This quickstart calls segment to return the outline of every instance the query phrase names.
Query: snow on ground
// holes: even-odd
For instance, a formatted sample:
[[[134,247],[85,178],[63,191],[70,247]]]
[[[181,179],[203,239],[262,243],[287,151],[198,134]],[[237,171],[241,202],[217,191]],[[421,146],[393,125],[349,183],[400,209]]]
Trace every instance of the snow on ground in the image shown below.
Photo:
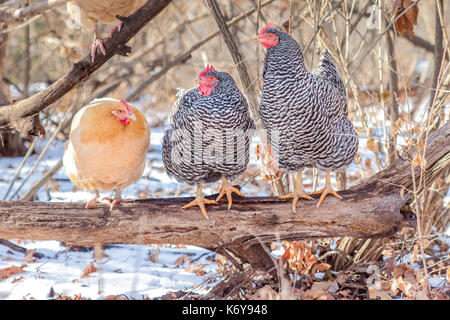
[[[81,276],[84,270],[93,260],[93,252],[65,252],[66,248],[57,241],[24,241],[19,244],[29,249],[35,249],[45,256],[34,262],[24,262],[22,253],[13,252],[5,246],[0,246],[0,269],[13,266],[20,267],[25,264],[24,273],[19,273],[0,281],[0,299],[49,299],[52,291],[54,297],[61,296],[75,297],[76,295],[90,299],[101,299],[111,295],[125,295],[129,298],[136,299],[160,297],[170,291],[185,290],[201,293],[205,293],[218,282],[216,265],[206,258],[215,258],[215,254],[204,249],[192,246],[178,247],[172,245],[162,246],[126,245],[114,245],[104,249],[107,257],[93,263],[97,271],[90,273],[85,279]],[[184,270],[189,263],[203,264],[204,276]],[[149,259],[149,253],[157,249],[161,250],[155,263]],[[186,254],[191,260],[180,265],[176,264],[176,260]]]
[[[58,241],[49,241],[11,240],[15,243],[29,250],[33,249],[45,255],[33,262],[23,260],[25,254],[10,250],[7,246],[0,245],[0,270],[13,266],[22,267],[23,273],[17,273],[2,280],[0,275],[0,299],[46,299],[59,296],[75,297],[76,295],[91,299],[101,299],[111,295],[125,295],[129,298],[138,299],[159,297],[169,292],[181,290],[205,293],[219,281],[218,268],[215,262],[216,254],[207,250],[193,246],[178,246],[171,244],[156,246],[132,245],[109,245],[105,250],[107,257],[98,262],[94,261],[92,252],[67,251],[66,247]],[[147,156],[147,166],[140,180],[123,191],[124,198],[134,198],[192,196],[195,191],[195,186],[184,185],[167,176],[161,160],[161,142],[166,126],[151,126],[151,142]],[[36,154],[31,155],[21,171],[7,199],[17,200],[36,182],[62,158],[64,150],[64,142],[55,139],[29,179],[24,182],[49,139],[40,139],[35,146]],[[92,199],[92,194],[75,188],[61,168],[53,177],[52,181],[38,191],[36,201],[76,202]],[[255,136],[252,143],[248,170],[236,183],[242,185],[242,191],[248,196],[264,196],[270,194],[270,185],[259,178],[259,162],[256,158],[255,150],[258,140]],[[4,200],[8,189],[24,157],[17,158],[0,158],[0,200]],[[360,137],[360,155],[364,164],[366,158],[375,163],[373,153],[364,148],[368,142],[363,133]],[[347,169],[348,175],[358,176],[361,171],[361,166],[353,163]],[[205,195],[218,192],[219,182],[204,187]],[[97,271],[91,273],[84,279],[80,275],[92,261]],[[186,267],[191,264],[202,264],[201,272],[187,272]],[[304,185],[309,187],[312,183],[310,171],[306,170]],[[183,255],[187,255],[191,260],[180,265],[174,262]],[[272,254],[275,258],[283,254],[283,247],[279,244]],[[160,250],[154,263],[149,258],[149,254]],[[168,114],[153,114],[151,118],[164,119]],[[323,184],[324,174],[321,172],[319,185]],[[373,133],[379,140],[383,133]],[[22,184],[24,184],[14,197],[11,197]],[[105,193],[101,196],[112,196],[112,193]]]

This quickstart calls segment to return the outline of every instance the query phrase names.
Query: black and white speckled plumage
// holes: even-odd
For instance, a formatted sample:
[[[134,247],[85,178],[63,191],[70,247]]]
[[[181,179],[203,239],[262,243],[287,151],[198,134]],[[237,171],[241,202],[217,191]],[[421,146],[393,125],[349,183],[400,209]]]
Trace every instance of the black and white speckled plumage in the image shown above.
[[[355,156],[358,146],[357,134],[352,123],[347,119],[347,102],[345,88],[337,72],[331,57],[328,52],[324,53],[318,67],[312,73],[306,69],[302,52],[298,43],[286,33],[275,28],[270,28],[264,33],[272,33],[278,36],[279,44],[268,49],[265,57],[263,73],[264,81],[259,113],[264,127],[268,132],[268,137],[275,155],[278,159],[280,167],[289,171],[299,171],[306,167],[315,167],[325,170],[335,170],[350,163]]]
[[[246,99],[240,91],[232,78],[228,73],[211,70],[206,73],[206,76],[212,75],[217,78],[218,84],[209,96],[200,95],[197,87],[180,92],[179,96],[173,107],[173,112],[171,118],[171,128],[165,132],[162,148],[163,152],[162,157],[167,173],[181,182],[192,184],[210,183],[219,180],[223,174],[231,181],[245,171],[249,160],[249,149],[250,139],[254,125],[249,113]]]

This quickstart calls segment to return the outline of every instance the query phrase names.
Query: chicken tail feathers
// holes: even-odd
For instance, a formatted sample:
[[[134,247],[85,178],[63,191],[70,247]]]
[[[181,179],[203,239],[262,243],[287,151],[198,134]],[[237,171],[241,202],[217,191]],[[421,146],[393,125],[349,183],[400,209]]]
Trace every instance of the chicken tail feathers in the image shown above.
[[[341,88],[345,88],[339,76],[333,59],[331,55],[327,49],[324,49],[318,65],[313,73],[321,77],[326,79],[331,82],[335,85]]]

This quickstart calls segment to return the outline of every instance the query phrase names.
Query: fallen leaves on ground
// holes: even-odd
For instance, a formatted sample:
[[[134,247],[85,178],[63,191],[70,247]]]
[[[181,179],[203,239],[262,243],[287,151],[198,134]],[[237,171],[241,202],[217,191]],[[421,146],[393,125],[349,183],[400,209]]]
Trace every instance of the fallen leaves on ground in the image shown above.
[[[310,289],[306,290],[304,293],[303,298],[309,298],[315,300],[335,300],[335,299],[332,294],[335,294],[338,290],[339,292],[339,286],[337,282],[338,281],[326,281],[324,282],[314,282]]]
[[[20,277],[14,278],[12,281],[12,283],[16,283],[24,279],[21,275]]]
[[[184,255],[180,257],[175,260],[174,264],[177,266],[181,265],[191,260],[191,258],[185,254]]]
[[[186,272],[195,273],[200,276],[202,276],[206,274],[207,273],[203,270],[200,270],[204,268],[204,265],[200,263],[198,264],[192,264],[188,265],[185,269]]]
[[[277,292],[268,285],[265,286],[257,290],[256,291],[254,294],[246,296],[250,300],[275,300],[278,294]]]
[[[30,263],[36,262],[37,258],[33,257],[36,251],[35,249],[33,250],[28,250],[26,251],[23,259],[22,260],[22,261]]]
[[[6,279],[7,278],[15,274],[23,273],[26,271],[22,269],[27,265],[23,265],[19,267],[15,266],[7,267],[9,268],[0,269],[0,280]]]
[[[313,267],[317,264],[317,258],[310,247],[303,242],[299,241],[291,241],[293,242],[284,241],[282,243],[285,248],[285,253],[281,256],[281,260],[287,262],[288,266],[291,270],[298,270],[302,274],[312,274]],[[318,268],[326,269],[326,265],[319,265]]]
[[[87,278],[89,275],[90,274],[97,271],[97,270],[94,265],[93,262],[90,262],[90,263],[83,271],[81,275],[81,278]]]
[[[270,145],[262,146],[259,143],[256,147],[256,152],[257,160],[261,160],[260,170],[260,174],[262,179],[267,181],[271,181],[279,179],[283,172],[278,169],[278,165],[272,154],[271,147]]]
[[[150,250],[149,259],[151,262],[156,263],[158,262],[158,258],[160,253],[160,249],[158,248],[156,249],[152,249]]]

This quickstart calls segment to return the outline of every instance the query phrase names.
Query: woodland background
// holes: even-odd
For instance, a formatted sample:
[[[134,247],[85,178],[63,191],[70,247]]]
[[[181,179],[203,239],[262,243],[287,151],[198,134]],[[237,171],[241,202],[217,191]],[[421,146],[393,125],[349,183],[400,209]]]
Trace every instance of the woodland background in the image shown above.
[[[85,201],[90,197],[72,186],[61,168],[62,147],[68,136],[71,118],[79,108],[97,97],[125,98],[143,110],[152,128],[152,140],[148,155],[148,165],[142,180],[124,194],[136,198],[190,196],[194,189],[186,185],[179,185],[165,175],[160,156],[160,143],[178,87],[191,88],[198,73],[208,64],[231,74],[253,105],[259,96],[262,84],[261,70],[265,51],[253,38],[266,23],[273,22],[282,26],[301,44],[307,66],[312,70],[319,60],[321,49],[327,48],[337,63],[339,72],[347,88],[350,118],[358,129],[360,144],[358,156],[346,172],[338,173],[334,182],[341,191],[364,183],[400,158],[427,176],[426,149],[428,135],[448,124],[450,81],[448,35],[450,4],[442,0],[363,0],[280,0],[188,1],[174,0],[127,43],[133,50],[127,57],[115,55],[81,83],[39,113],[39,121],[46,132],[45,138],[29,136],[25,141],[26,131],[3,129],[0,114],[0,200]],[[121,292],[119,287],[77,294],[78,289],[55,292],[52,287],[73,286],[72,278],[60,283],[57,276],[47,283],[50,298],[129,298],[200,299],[204,298],[267,299],[449,299],[449,153],[441,158],[444,167],[426,183],[422,181],[400,191],[411,196],[411,209],[417,218],[417,228],[405,228],[388,237],[369,238],[337,237],[266,243],[266,249],[277,262],[271,269],[260,271],[248,264],[233,263],[233,257],[188,246],[157,245],[149,247],[124,245],[110,248],[121,257],[140,247],[127,269],[136,280],[138,259],[145,259],[149,270],[157,264],[196,275],[187,282],[177,283],[163,290],[138,294],[139,289]],[[63,1],[20,1],[0,1],[0,76],[0,104],[5,105],[30,97],[55,83],[88,54],[92,35],[81,31],[69,18]],[[109,269],[95,262],[89,247],[66,246],[47,242],[16,239],[6,245],[12,250],[12,244],[24,246],[21,254],[1,250],[0,283],[5,285],[4,298],[14,297],[12,284],[22,283],[24,298],[34,298],[31,287],[43,285],[29,281],[38,277],[41,264],[57,262],[60,253],[84,255],[78,283],[92,279],[88,286],[108,287],[109,275],[114,273],[114,254],[106,249],[111,265]],[[246,174],[235,182],[243,187],[247,196],[266,196],[282,194],[287,186],[287,177],[263,159],[256,158],[257,137],[252,145],[252,159]],[[246,67],[245,73],[235,61],[236,52],[230,51],[209,7],[211,3],[218,3]],[[312,189],[322,184],[322,176],[311,170],[306,172],[306,186]],[[112,26],[102,26],[102,33],[106,34]],[[205,192],[211,194],[218,191],[211,186]],[[281,183],[270,181],[281,176]]]

